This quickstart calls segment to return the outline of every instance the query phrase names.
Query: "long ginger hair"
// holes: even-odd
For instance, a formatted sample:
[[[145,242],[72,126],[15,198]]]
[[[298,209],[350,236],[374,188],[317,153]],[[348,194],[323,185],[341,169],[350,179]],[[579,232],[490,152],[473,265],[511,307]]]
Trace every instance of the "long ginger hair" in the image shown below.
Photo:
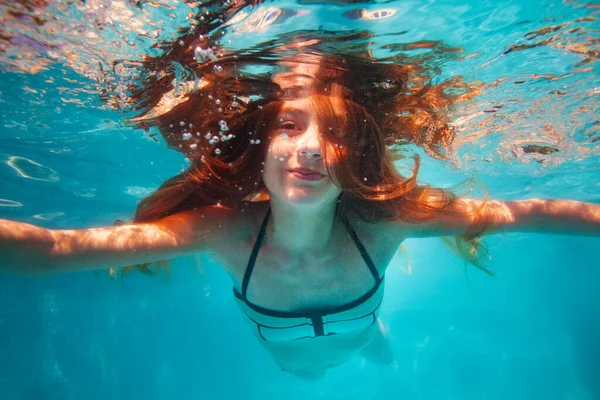
[[[447,111],[456,102],[472,96],[477,91],[457,79],[435,86],[423,77],[426,69],[417,63],[405,65],[391,63],[377,64],[364,53],[347,57],[336,55],[318,58],[313,78],[309,88],[283,87],[272,77],[287,73],[282,66],[267,79],[240,73],[243,57],[222,58],[220,64],[208,62],[194,64],[201,81],[196,80],[191,88],[184,82],[175,83],[163,75],[156,77],[144,88],[141,112],[132,122],[143,128],[156,127],[169,146],[189,157],[190,165],[185,172],[168,180],[153,193],[139,203],[133,222],[150,222],[170,215],[220,203],[234,208],[266,191],[261,174],[273,125],[286,98],[297,96],[295,92],[303,90],[316,114],[325,146],[333,154],[325,154],[325,159],[335,159],[333,170],[329,171],[333,180],[342,190],[338,206],[338,212],[354,211],[365,221],[401,220],[411,223],[429,222],[446,213],[456,212],[451,207],[456,198],[450,191],[417,184],[419,159],[415,156],[412,171],[406,177],[400,174],[395,165],[405,145],[418,145],[433,157],[443,157],[456,134],[447,122]],[[485,253],[478,242],[484,228],[478,226],[456,240],[454,246],[465,257],[483,269],[479,261]],[[199,48],[194,38],[182,46],[178,58],[189,58],[191,49]],[[164,65],[164,60],[155,59],[147,65]],[[254,56],[245,61],[262,62]]]

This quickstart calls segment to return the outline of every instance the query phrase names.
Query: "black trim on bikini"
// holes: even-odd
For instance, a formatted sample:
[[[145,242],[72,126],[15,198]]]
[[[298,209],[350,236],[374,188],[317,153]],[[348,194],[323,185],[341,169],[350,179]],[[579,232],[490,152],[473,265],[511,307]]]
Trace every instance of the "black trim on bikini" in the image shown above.
[[[246,298],[247,290],[249,283],[250,278],[253,271],[256,260],[266,232],[266,229],[271,212],[271,209],[269,208],[265,216],[261,225],[260,229],[247,265],[243,279],[242,286],[242,295],[244,299]]]
[[[338,313],[352,309],[360,305],[365,302],[376,293],[384,279],[380,279],[375,285],[375,286],[366,293],[357,299],[349,303],[340,306],[305,312],[283,311],[273,310],[262,307],[252,303],[234,288],[234,293],[235,297],[243,301],[248,307],[257,312],[268,316],[280,318],[310,318],[321,317],[325,315],[329,315]]]
[[[290,326],[280,327],[275,327],[262,324],[246,314],[249,319],[257,325],[257,329],[258,333],[263,340],[267,341],[269,340],[263,336],[262,328],[265,328],[277,330],[283,330],[292,328],[296,328],[309,325],[309,323],[307,322]],[[336,321],[327,321],[323,324],[334,324],[340,322],[345,322],[358,320],[370,316],[373,318],[369,326],[374,325],[377,320],[375,313],[382,303],[382,298],[378,304],[373,311],[362,316]],[[309,338],[312,336],[304,336],[291,340],[299,340]],[[336,335],[339,333],[328,333],[327,337],[328,336]],[[323,334],[320,335],[323,336]]]
[[[250,257],[244,276],[242,284],[242,294],[235,287],[233,290],[235,296],[255,311],[264,315],[280,318],[319,318],[325,315],[335,314],[352,309],[362,304],[375,294],[383,281],[383,277],[379,276],[376,268],[366,249],[351,226],[347,218],[343,218],[343,222],[346,227],[348,232],[358,249],[363,259],[367,265],[376,282],[373,288],[357,299],[349,303],[337,307],[327,308],[305,312],[279,311],[265,308],[252,303],[246,297],[247,290],[252,272],[261,246],[266,233],[266,229],[271,212],[270,207],[264,218]]]

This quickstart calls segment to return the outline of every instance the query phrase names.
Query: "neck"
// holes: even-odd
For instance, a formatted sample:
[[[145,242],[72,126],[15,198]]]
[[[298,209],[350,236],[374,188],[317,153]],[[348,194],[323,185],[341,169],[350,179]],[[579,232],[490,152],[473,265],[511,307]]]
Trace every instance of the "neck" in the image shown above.
[[[272,243],[290,253],[303,253],[308,251],[312,253],[329,247],[331,243],[333,236],[336,208],[336,201],[322,207],[309,208],[295,207],[291,205],[280,202],[275,199],[271,199],[272,220],[270,236]]]

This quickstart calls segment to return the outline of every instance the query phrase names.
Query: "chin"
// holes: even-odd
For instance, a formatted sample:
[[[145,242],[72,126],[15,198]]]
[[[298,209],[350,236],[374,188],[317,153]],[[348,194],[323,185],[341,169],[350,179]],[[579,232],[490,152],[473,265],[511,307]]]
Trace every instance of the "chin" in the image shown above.
[[[316,190],[312,190],[312,188],[291,188],[281,197],[294,206],[305,208],[316,208],[323,207],[323,205],[329,204],[335,201],[339,193],[334,193],[330,191]]]
[[[263,176],[263,181],[269,192],[270,196],[291,206],[308,209],[315,208],[319,208],[335,202],[341,191],[332,181],[308,182],[299,181],[295,179],[290,179],[288,175],[280,176],[268,173]]]

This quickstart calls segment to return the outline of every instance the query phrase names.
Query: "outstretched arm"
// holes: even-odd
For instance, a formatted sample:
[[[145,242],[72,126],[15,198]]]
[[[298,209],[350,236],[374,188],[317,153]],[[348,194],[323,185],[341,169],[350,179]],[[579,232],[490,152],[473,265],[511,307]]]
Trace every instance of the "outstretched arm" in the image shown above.
[[[19,273],[42,274],[123,266],[150,262],[167,259],[202,250],[209,242],[210,233],[216,233],[213,228],[223,225],[223,220],[211,210],[202,211],[212,217],[202,218],[202,224],[197,223],[200,218],[199,211],[174,215],[151,223],[134,224],[112,227],[75,230],[50,230],[28,224],[5,220],[0,220],[0,271],[11,271]]]
[[[414,225],[409,228],[408,236],[419,237],[461,235],[469,232],[474,233],[492,234],[506,232],[534,232],[539,233],[600,236],[600,205],[591,203],[567,200],[545,199],[535,199],[515,201],[508,201],[459,199],[454,201],[447,213],[442,214],[432,222]]]

